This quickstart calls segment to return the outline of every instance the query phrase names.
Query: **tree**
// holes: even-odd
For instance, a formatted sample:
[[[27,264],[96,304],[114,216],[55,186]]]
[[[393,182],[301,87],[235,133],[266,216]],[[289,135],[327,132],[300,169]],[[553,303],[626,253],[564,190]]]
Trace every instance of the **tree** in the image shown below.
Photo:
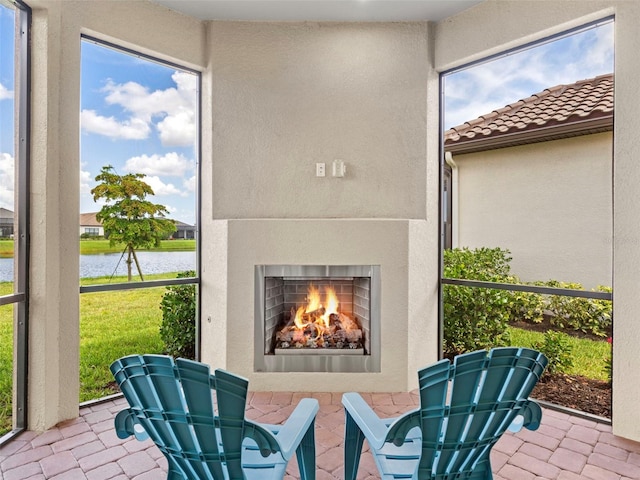
[[[127,256],[128,281],[131,281],[131,264],[135,261],[141,280],[144,280],[135,251],[140,248],[148,248],[159,245],[161,240],[177,230],[174,221],[164,217],[169,212],[165,206],[153,203],[145,199],[149,195],[154,195],[152,188],[142,180],[145,174],[133,173],[119,176],[111,165],[102,167],[100,174],[94,179],[101,183],[91,190],[94,201],[102,199],[106,202],[96,217],[102,224],[109,236],[110,244],[124,243]]]

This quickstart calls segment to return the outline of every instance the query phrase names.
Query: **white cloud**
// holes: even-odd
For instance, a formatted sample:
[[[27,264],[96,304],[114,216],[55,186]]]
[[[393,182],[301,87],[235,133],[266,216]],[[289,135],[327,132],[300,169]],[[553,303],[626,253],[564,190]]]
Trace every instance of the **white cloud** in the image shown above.
[[[446,77],[445,82],[445,129],[471,120],[556,85],[569,83],[603,74],[613,72],[613,24],[609,23],[602,26],[507,56],[457,72]]]
[[[197,188],[196,176],[195,175],[183,181],[183,185],[187,191],[191,192],[195,192]]]
[[[94,179],[89,171],[81,170],[80,171],[80,194],[90,194],[91,186],[94,181]]]
[[[13,91],[8,89],[2,84],[0,84],[0,100],[11,99],[15,98],[14,97],[14,93]]]
[[[89,132],[98,134],[117,139],[140,140],[147,138],[150,132],[150,128],[148,124],[139,118],[132,118],[126,121],[120,122],[113,117],[107,117],[97,114],[95,110],[82,110],[81,115],[81,125],[83,130]]]
[[[611,66],[614,64],[614,24],[611,23],[594,30],[591,39],[591,44],[584,62],[585,65],[590,65],[600,69],[602,74],[612,72]]]
[[[168,195],[176,195],[185,196],[185,194],[176,188],[173,184],[169,183],[165,183],[157,176],[147,176],[142,180],[145,182],[151,187],[155,195],[159,196]]]
[[[175,72],[171,77],[177,86],[161,90],[150,91],[147,87],[135,82],[127,82],[120,85],[109,79],[101,92],[106,93],[105,100],[108,105],[118,105],[129,115],[129,119],[123,123],[113,120],[116,124],[125,125],[145,125],[147,136],[154,121],[163,146],[188,146],[193,144],[195,140],[196,124],[195,120],[197,76],[183,72]],[[90,130],[95,133],[101,133],[108,136],[114,136],[112,128],[104,131]]]
[[[164,155],[152,154],[154,155],[144,155],[133,157],[127,160],[124,167],[127,172],[140,173],[147,175],[177,176],[178,177],[184,176],[186,172],[192,170],[193,166],[191,162],[184,156],[175,152],[170,152]]]
[[[8,153],[0,153],[0,207],[6,208],[13,211],[14,209],[14,199],[15,177],[15,166],[14,157]]]
[[[194,131],[195,133],[194,114],[193,110],[185,110],[166,116],[162,121],[158,122],[157,127],[161,143],[166,146],[186,146],[195,143]]]

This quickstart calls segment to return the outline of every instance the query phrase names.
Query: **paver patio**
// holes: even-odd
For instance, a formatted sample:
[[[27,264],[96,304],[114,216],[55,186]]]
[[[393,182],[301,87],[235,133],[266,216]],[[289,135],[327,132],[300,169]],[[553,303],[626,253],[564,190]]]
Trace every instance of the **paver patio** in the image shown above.
[[[149,480],[166,478],[166,461],[151,441],[139,442],[131,438],[123,440],[118,439],[113,428],[114,415],[127,404],[121,397],[81,408],[80,417],[40,434],[26,432],[0,449],[0,480],[19,480],[24,479],[87,480]],[[578,479],[609,480],[640,479],[640,444],[616,437],[612,434],[610,425],[580,416],[545,408],[542,423],[538,431],[523,430],[516,434],[507,433],[493,449],[492,456],[495,480],[574,480]],[[269,423],[283,422],[301,397],[313,397],[319,399],[320,407],[316,422],[317,480],[342,479],[344,414],[339,393],[256,392],[249,395],[247,417]],[[413,393],[362,394],[381,416],[394,416],[416,406],[419,398]],[[360,464],[359,479],[379,479],[372,457],[366,451]],[[288,479],[299,478],[295,457],[288,469]]]

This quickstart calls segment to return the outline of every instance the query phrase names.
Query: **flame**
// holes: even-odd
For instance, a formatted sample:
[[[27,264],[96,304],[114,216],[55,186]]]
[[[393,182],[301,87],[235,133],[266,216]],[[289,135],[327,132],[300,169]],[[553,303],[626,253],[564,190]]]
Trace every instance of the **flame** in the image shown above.
[[[334,289],[330,287],[325,287],[325,304],[326,302],[325,312],[321,318],[323,320],[324,324],[327,329],[330,327],[330,314],[338,314],[338,309],[339,303]]]
[[[312,285],[310,285],[308,289],[308,294],[307,299],[308,303],[306,308],[305,313],[309,313],[314,312],[322,308],[322,305],[320,301],[320,294],[319,289]]]
[[[324,302],[321,297],[320,290],[311,283],[308,288],[307,304],[299,307],[291,312],[293,319],[279,333],[279,341],[288,345],[292,344],[297,348],[309,347],[314,348],[339,345],[347,342],[350,346],[362,341],[362,331],[357,322],[348,316],[339,312],[339,302],[335,289],[331,287],[324,287]]]
[[[303,315],[305,312],[305,308],[306,307],[302,306],[297,309],[295,316],[294,321],[295,324],[297,329],[302,330],[308,325],[308,323],[303,321]]]

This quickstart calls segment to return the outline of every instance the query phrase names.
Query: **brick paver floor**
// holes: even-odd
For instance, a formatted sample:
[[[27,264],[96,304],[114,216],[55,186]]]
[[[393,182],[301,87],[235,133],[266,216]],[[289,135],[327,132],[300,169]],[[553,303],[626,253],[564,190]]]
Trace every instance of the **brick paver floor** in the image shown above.
[[[150,441],[139,442],[131,438],[123,440],[118,439],[113,428],[114,415],[126,405],[122,397],[82,408],[80,417],[40,434],[27,431],[0,449],[0,480],[19,480],[24,479],[87,480],[153,480],[166,478],[166,461]],[[578,479],[609,480],[640,479],[640,444],[613,436],[609,424],[545,408],[542,424],[537,431],[523,430],[516,434],[506,434],[492,450],[492,462],[496,480],[574,480]],[[261,392],[251,394],[248,400],[247,417],[269,423],[280,423],[286,418],[301,397],[316,397],[321,405],[316,422],[317,480],[343,479],[343,456],[344,416],[339,393],[309,393]],[[417,395],[413,393],[363,394],[365,398],[381,416],[394,416],[417,405]],[[365,450],[360,466],[358,479],[379,479],[372,457]],[[294,458],[288,469],[288,479],[299,478]]]

